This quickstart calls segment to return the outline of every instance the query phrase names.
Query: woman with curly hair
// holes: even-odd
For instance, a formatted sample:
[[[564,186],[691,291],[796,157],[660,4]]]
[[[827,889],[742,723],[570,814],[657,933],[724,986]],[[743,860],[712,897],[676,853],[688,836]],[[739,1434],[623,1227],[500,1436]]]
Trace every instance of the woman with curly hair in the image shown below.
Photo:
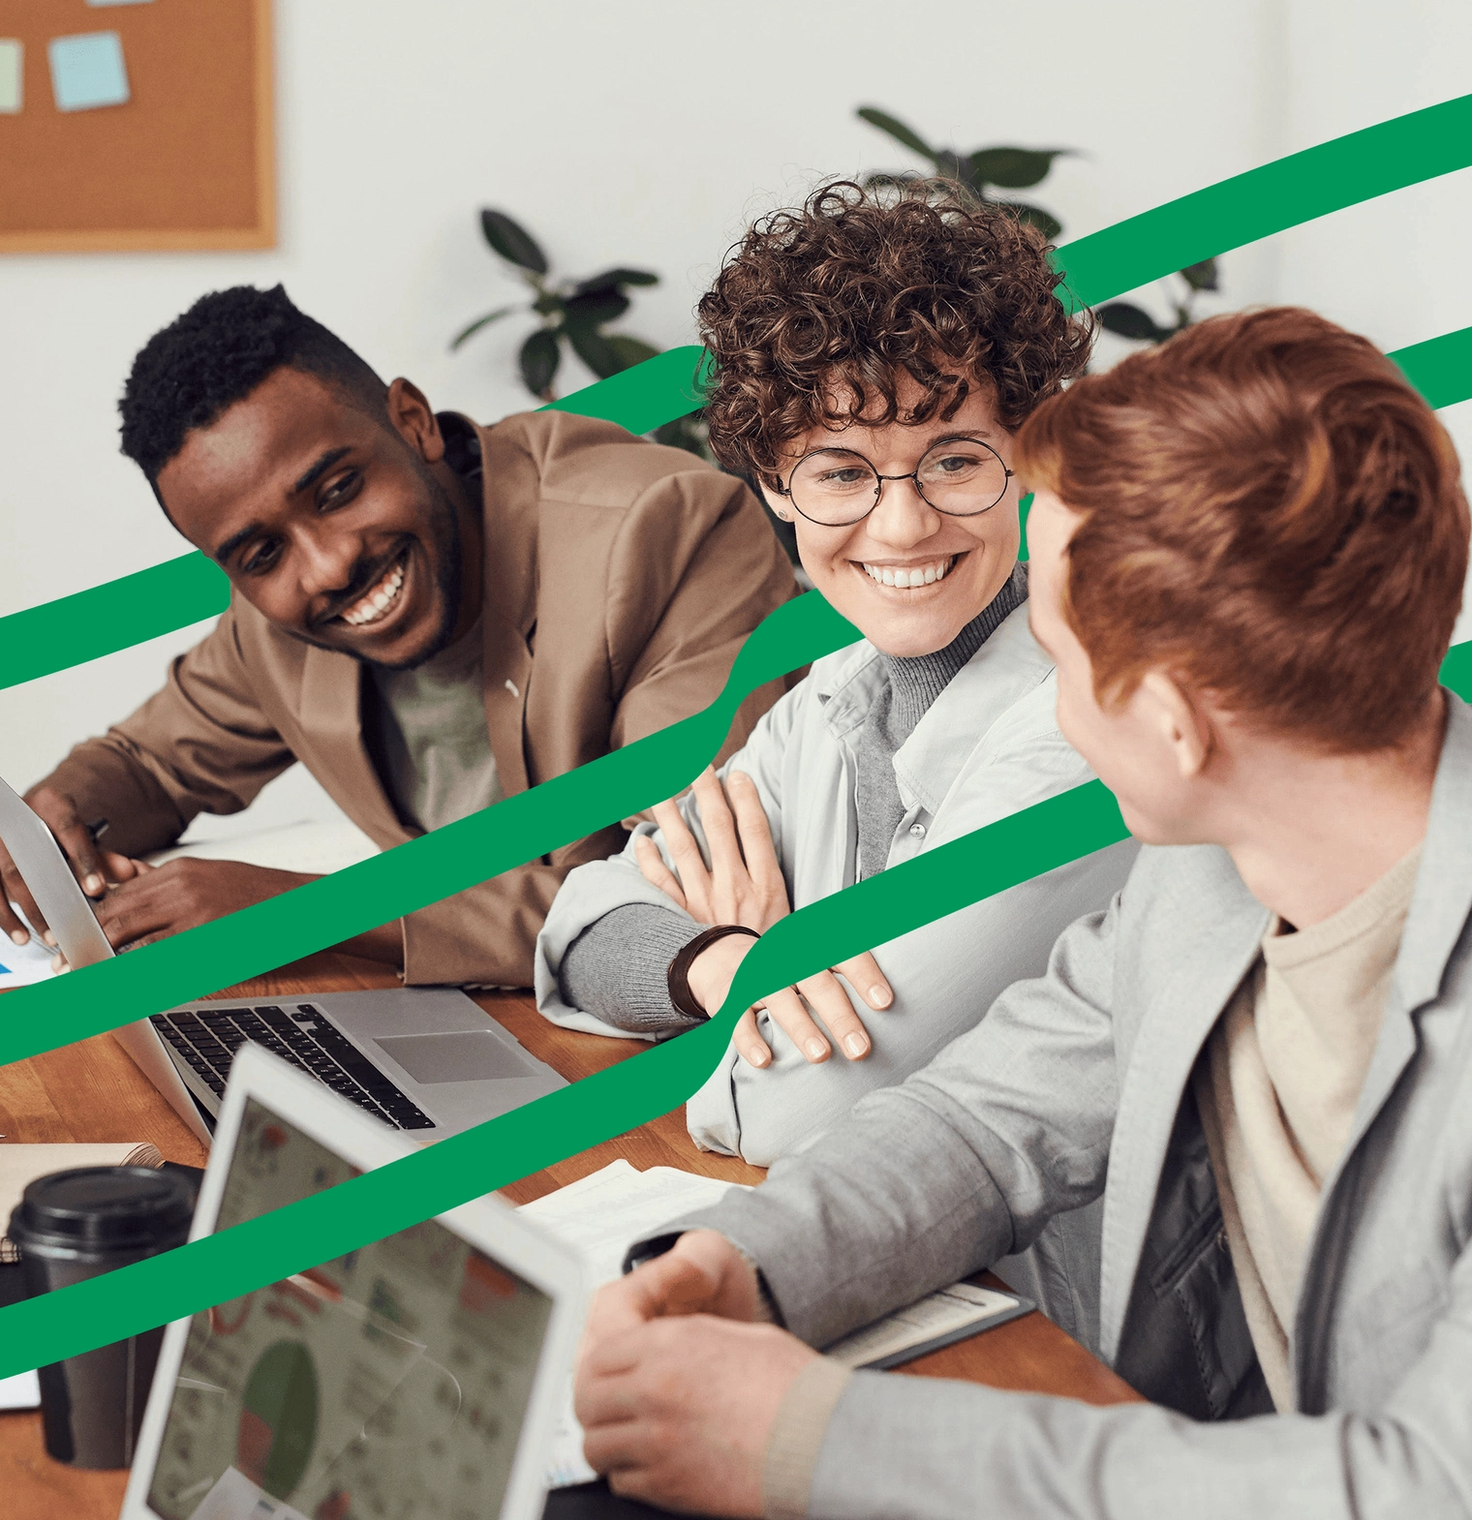
[[[933,183],[879,195],[839,182],[751,227],[697,308],[703,337],[716,362],[706,410],[712,448],[725,467],[754,479],[777,516],[793,524],[802,563],[815,586],[865,637],[823,661],[769,713],[719,777],[708,772],[679,804],[663,804],[618,858],[579,867],[557,895],[539,943],[536,968],[541,1011],[566,1026],[654,1039],[693,1026],[719,1007],[752,937],[789,911],[1088,780],[1091,773],[1055,726],[1053,665],[1029,632],[1011,439],[1032,411],[1084,368],[1093,337],[1090,319],[1066,315],[1042,236],[1000,207],[965,205]],[[1105,905],[1129,868],[1123,846],[1044,875],[874,950],[832,971],[771,997],[744,1018],[728,1059],[687,1109],[697,1142],[765,1164],[839,1117],[866,1091],[900,1081],[974,1021],[1008,983],[1042,972],[1052,940],[1077,915]]]

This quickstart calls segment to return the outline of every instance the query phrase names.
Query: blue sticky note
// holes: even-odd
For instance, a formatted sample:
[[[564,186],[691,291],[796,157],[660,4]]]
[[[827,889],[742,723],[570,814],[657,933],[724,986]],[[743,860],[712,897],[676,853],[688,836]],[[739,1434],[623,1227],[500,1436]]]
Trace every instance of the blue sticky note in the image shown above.
[[[121,41],[118,33],[109,31],[53,38],[47,46],[55,101],[58,110],[64,112],[124,104],[130,97]]]

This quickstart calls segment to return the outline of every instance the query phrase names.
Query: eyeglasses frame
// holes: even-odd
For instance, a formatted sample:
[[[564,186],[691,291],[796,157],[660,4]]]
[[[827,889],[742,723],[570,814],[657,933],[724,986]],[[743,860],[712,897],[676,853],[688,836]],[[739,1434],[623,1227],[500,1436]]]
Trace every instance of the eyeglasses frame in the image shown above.
[[[998,451],[984,440],[969,434],[944,435],[928,445],[914,471],[893,475],[881,474],[870,460],[858,451],[831,446],[810,450],[798,459],[789,473],[789,484],[785,487],[778,476],[777,493],[790,501],[794,510],[815,525],[827,527],[851,526],[862,521],[876,509],[882,497],[883,483],[887,481],[912,480],[917,496],[928,506],[943,515],[962,519],[981,515],[998,505],[1007,494],[1007,482],[1014,478],[1014,472],[1006,466]],[[993,454],[1004,470],[1004,483],[1000,494],[987,506],[972,512],[958,513],[938,506],[925,495],[919,479],[920,467],[931,452],[943,445],[963,441],[977,444]],[[862,460],[870,469],[876,481],[873,501],[870,507],[856,517],[839,523],[824,522],[804,512],[792,496],[790,482],[807,458],[826,453],[843,453]]]

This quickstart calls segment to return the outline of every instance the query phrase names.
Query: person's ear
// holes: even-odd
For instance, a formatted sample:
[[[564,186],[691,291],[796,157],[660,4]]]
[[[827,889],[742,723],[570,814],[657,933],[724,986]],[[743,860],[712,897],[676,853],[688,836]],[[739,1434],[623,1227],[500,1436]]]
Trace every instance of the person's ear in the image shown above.
[[[1146,672],[1140,683],[1139,694],[1145,717],[1169,748],[1182,780],[1190,780],[1202,774],[1217,745],[1215,729],[1210,714],[1193,693],[1187,691],[1161,669]]]
[[[785,522],[792,520],[786,497],[770,488],[760,477],[751,477],[767,506],[774,516]]]
[[[409,380],[399,376],[388,386],[387,411],[391,424],[408,445],[428,464],[438,464],[444,457],[444,442],[433,410],[424,394]]]

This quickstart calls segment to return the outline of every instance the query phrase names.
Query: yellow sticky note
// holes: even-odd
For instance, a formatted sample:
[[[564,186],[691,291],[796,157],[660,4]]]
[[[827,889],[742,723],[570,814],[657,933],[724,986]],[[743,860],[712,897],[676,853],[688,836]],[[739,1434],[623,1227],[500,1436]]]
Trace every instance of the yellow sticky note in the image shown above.
[[[21,112],[23,101],[23,44],[20,40],[0,38],[0,113],[15,114]]]

